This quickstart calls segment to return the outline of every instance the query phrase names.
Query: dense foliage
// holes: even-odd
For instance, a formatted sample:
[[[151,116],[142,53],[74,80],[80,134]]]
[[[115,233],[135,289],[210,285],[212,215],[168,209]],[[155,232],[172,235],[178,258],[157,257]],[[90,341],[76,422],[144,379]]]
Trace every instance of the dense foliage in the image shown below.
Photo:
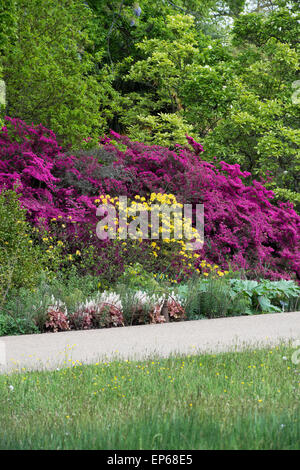
[[[52,0],[0,0],[0,330],[5,332],[54,331],[128,324],[161,321],[167,314],[174,319],[195,315],[215,316],[291,308],[281,296],[293,297],[295,285],[300,280],[299,153],[299,11],[295,0],[250,1],[240,0],[139,0],[63,0],[59,3]],[[195,236],[179,240],[175,236],[178,221],[171,219],[155,233],[150,220],[143,229],[139,225],[139,210],[149,215],[154,204],[182,208],[185,203],[196,205],[203,204],[205,213],[205,244],[191,251],[188,244]],[[127,196],[129,205],[126,210],[127,225],[141,228],[135,239],[123,237],[124,226],[116,216],[110,239],[101,239],[98,232],[99,206],[108,203],[120,214],[120,196]],[[186,286],[195,279],[203,282],[196,288],[195,305],[183,306],[162,287]],[[59,271],[68,290],[53,289]],[[171,234],[168,240],[161,237],[165,229]],[[151,233],[149,240],[142,236],[144,230]],[[189,285],[187,297],[192,301],[192,289]],[[196,229],[190,226],[190,235],[196,235]],[[20,310],[28,312],[26,322]]]
[[[50,236],[58,243],[65,243],[70,257],[89,249],[95,250],[98,258],[92,257],[92,269],[100,273],[110,269],[109,256],[115,256],[122,265],[122,256],[129,256],[121,250],[122,240],[97,240],[95,227],[97,223],[96,208],[104,194],[109,194],[113,198],[121,194],[133,198],[137,195],[145,198],[154,193],[173,193],[180,203],[203,203],[205,208],[205,244],[190,268],[200,267],[203,259],[224,269],[233,268],[248,271],[250,277],[291,278],[300,276],[299,241],[300,218],[289,203],[273,203],[274,194],[256,180],[247,185],[243,181],[250,177],[250,173],[242,172],[238,164],[230,165],[224,162],[214,165],[201,160],[203,147],[188,137],[192,149],[178,145],[174,151],[158,146],[148,146],[113,133],[113,139],[106,137],[92,155],[88,154],[79,156],[64,154],[56,141],[54,133],[40,126],[32,127],[17,119],[8,119],[8,125],[1,131],[0,140],[1,185],[9,189],[15,187],[31,221],[36,225],[49,231],[49,244],[53,245]],[[149,246],[150,241],[142,241],[133,246],[146,259],[149,254],[145,245]],[[116,139],[123,146],[124,150],[117,148],[115,144]],[[161,253],[156,267],[164,257]],[[102,163],[98,162],[102,155]]]
[[[65,0],[58,2],[51,0],[40,1],[36,0],[7,1],[0,9],[0,16],[4,16],[0,29],[0,36],[6,40],[0,43],[0,56],[2,53],[3,75],[7,88],[7,111],[10,115],[22,118],[29,122],[40,123],[55,129],[60,139],[70,144],[74,144],[84,137],[97,135],[102,126],[99,104],[102,92],[95,76],[95,59],[86,50],[90,42],[87,31],[91,14],[81,1]],[[10,21],[7,17],[11,11]]]
[[[36,285],[39,274],[42,270],[52,270],[58,267],[53,260],[53,255],[59,251],[59,247],[55,248],[52,253],[46,250],[41,245],[34,243],[34,231],[26,219],[26,211],[20,207],[19,201],[19,197],[14,190],[9,190],[0,192],[0,313],[4,302],[9,292],[13,288],[17,288],[24,287],[31,288]]]
[[[269,2],[234,0],[153,1],[143,0],[136,2],[129,0],[98,1],[64,0],[60,2],[31,0],[10,0],[0,3],[0,59],[7,88],[7,103],[6,114],[51,128],[65,145],[81,146],[82,137],[98,137],[110,129],[127,135],[133,140],[174,148],[175,143],[184,144],[186,132],[203,143],[206,150],[203,158],[210,162],[215,155],[229,163],[240,163],[242,171],[248,171],[274,191],[276,197],[299,204],[299,60],[299,12],[296,1],[276,0]]]

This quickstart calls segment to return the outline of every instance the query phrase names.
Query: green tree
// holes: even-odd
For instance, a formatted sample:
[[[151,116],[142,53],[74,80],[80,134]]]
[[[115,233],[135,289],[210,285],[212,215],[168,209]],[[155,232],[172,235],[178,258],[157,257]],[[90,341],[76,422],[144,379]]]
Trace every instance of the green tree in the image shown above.
[[[299,13],[296,0],[128,0],[64,0],[57,2],[50,0],[0,0],[0,56],[6,88],[6,112],[30,122],[43,124],[54,129],[62,142],[81,145],[84,137],[96,138],[110,128],[128,135],[133,139],[172,147],[176,143],[186,143],[185,137],[187,133],[202,142],[206,150],[202,157],[210,160],[214,155],[229,162],[241,164],[243,170],[250,170],[256,178],[263,178],[279,197],[299,203],[299,75]]]
[[[4,113],[5,109],[6,101],[6,86],[4,80],[2,80],[1,75],[2,77],[2,72],[0,67],[0,127],[2,127],[4,123],[3,118]]]
[[[196,30],[194,16],[177,14],[166,16],[164,39],[158,38],[145,39],[136,45],[140,55],[140,60],[135,60],[131,57],[119,63],[117,71],[127,86],[122,92],[123,108],[123,114],[119,118],[119,122],[132,139],[165,145],[172,145],[177,142],[185,145],[187,133],[198,139],[203,139],[205,135],[215,127],[219,119],[223,118],[235,95],[236,89],[234,78],[234,61],[228,49],[220,40],[211,38]]]
[[[16,0],[0,0],[0,57],[4,53],[9,43],[12,39],[16,39],[17,20],[16,7]]]
[[[175,15],[166,17],[165,39],[156,38],[143,40],[136,46],[144,58],[133,63],[124,79],[135,90],[124,95],[124,112],[120,119],[121,124],[125,127],[130,137],[135,140],[141,140],[162,145],[173,143],[185,143],[185,134],[193,131],[184,118],[183,107],[179,94],[182,79],[186,73],[189,65],[194,61],[198,53],[197,41],[194,29],[194,20],[191,16]]]
[[[250,171],[257,177],[262,177],[280,198],[290,200],[299,206],[300,172],[300,133],[299,129],[300,115],[299,101],[292,99],[299,72],[299,55],[295,41],[297,30],[299,35],[299,12],[297,16],[290,9],[283,7],[267,13],[255,12],[238,18],[233,29],[233,44],[236,49],[236,68],[238,91],[232,102],[229,112],[220,120],[215,128],[205,139],[205,146],[208,153],[218,156],[228,162],[241,164],[242,168]]]
[[[231,19],[237,16],[243,11],[245,0],[138,0],[86,0],[94,13],[94,43],[96,50],[105,50],[104,59],[111,65],[115,65],[125,58],[131,56],[139,58],[139,51],[136,45],[145,39],[165,39],[167,31],[166,20],[167,16],[173,16],[179,14],[193,17],[196,31],[202,32],[213,37],[223,38],[227,27]]]
[[[102,97],[105,101],[109,79],[107,71],[100,71],[96,79],[95,72],[95,62],[99,57],[93,57],[86,50],[90,47],[89,30],[92,15],[91,11],[82,0],[62,0],[58,3],[54,0],[17,0],[13,3],[14,9],[10,10],[11,25],[9,29],[1,14],[0,37],[6,37],[5,47],[1,47],[3,74],[7,89],[7,113],[12,116],[21,118],[28,122],[40,123],[54,130],[61,141],[75,146],[86,137],[97,137],[106,127],[106,121],[100,112]],[[101,79],[104,86],[100,86],[97,80]]]

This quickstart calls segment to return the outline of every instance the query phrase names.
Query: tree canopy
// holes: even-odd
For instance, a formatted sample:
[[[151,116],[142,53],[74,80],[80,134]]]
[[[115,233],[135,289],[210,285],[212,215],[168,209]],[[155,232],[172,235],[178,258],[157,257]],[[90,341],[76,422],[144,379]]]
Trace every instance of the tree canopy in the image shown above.
[[[239,163],[243,171],[249,171],[273,190],[278,197],[300,204],[299,189],[299,42],[300,16],[296,1],[278,0],[141,0],[137,2],[130,0],[63,0],[59,2],[52,0],[7,0],[0,2],[0,63],[6,90],[6,114],[22,119],[29,123],[42,124],[54,130],[60,143],[66,146],[80,147],[96,140],[111,129],[127,136],[131,139],[173,148],[177,144],[184,144],[187,133],[202,143],[205,149],[202,158],[212,162],[215,156],[229,163]]]

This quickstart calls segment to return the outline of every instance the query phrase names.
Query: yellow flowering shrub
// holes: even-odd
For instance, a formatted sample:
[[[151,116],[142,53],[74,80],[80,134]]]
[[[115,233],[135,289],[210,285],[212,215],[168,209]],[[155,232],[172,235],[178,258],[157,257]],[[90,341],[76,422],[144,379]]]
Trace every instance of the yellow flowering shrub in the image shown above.
[[[126,206],[119,198],[108,195],[101,195],[93,201],[97,205],[112,204],[117,212],[114,222],[115,227],[112,228],[105,224],[104,229],[108,232],[114,233],[114,238],[111,242],[120,244],[120,249],[129,260],[143,259],[143,266],[150,268],[154,272],[169,272],[175,279],[175,273],[179,278],[187,274],[199,274],[218,276],[225,275],[217,266],[211,266],[201,259],[201,250],[193,251],[190,247],[190,242],[197,243],[202,248],[203,241],[197,229],[193,227],[190,219],[181,216],[183,205],[177,201],[176,196],[172,194],[151,193],[150,197],[136,195],[132,201],[127,200]],[[142,213],[147,215],[147,226],[141,228],[139,222],[139,214]],[[134,225],[136,237],[131,237],[126,233]],[[156,214],[155,225],[153,221],[153,210]]]

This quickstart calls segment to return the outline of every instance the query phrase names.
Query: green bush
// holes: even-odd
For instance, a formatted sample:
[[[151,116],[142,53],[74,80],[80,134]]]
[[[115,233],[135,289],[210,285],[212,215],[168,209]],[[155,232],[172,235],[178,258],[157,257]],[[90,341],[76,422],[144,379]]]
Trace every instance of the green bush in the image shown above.
[[[232,290],[230,285],[226,279],[217,279],[211,278],[206,280],[198,280],[190,281],[187,285],[179,286],[178,290],[181,297],[185,299],[185,303],[184,307],[187,314],[188,319],[192,320],[202,318],[212,318],[250,314],[252,313],[250,300],[237,293]]]
[[[300,288],[295,282],[286,280],[276,281],[263,280],[259,281],[236,279],[216,278],[211,279],[191,280],[186,284],[180,285],[177,290],[179,294],[184,300],[188,319],[210,318],[230,316],[290,311],[296,310],[299,306],[300,292]]]
[[[152,273],[147,272],[140,263],[134,263],[136,264],[126,266],[123,275],[119,279],[119,283],[126,285],[130,289],[137,289],[154,291],[159,289],[159,284],[155,279]]]
[[[252,280],[246,280],[232,279],[229,281],[233,291],[244,296],[245,299],[250,299],[253,312],[263,311],[264,312],[276,312],[296,310],[299,303],[300,295],[300,287],[293,281],[282,280],[278,281],[261,280],[260,282]]]
[[[39,331],[37,327],[30,319],[26,318],[13,318],[12,316],[4,314],[0,314],[0,336],[27,334],[38,333]]]
[[[19,197],[13,190],[2,191],[0,195],[0,310],[9,292],[13,288],[18,288],[22,287],[31,288],[36,284],[39,273],[41,271],[44,259],[44,255],[39,245],[36,244],[33,239],[33,233],[25,218],[26,212],[20,206]]]

